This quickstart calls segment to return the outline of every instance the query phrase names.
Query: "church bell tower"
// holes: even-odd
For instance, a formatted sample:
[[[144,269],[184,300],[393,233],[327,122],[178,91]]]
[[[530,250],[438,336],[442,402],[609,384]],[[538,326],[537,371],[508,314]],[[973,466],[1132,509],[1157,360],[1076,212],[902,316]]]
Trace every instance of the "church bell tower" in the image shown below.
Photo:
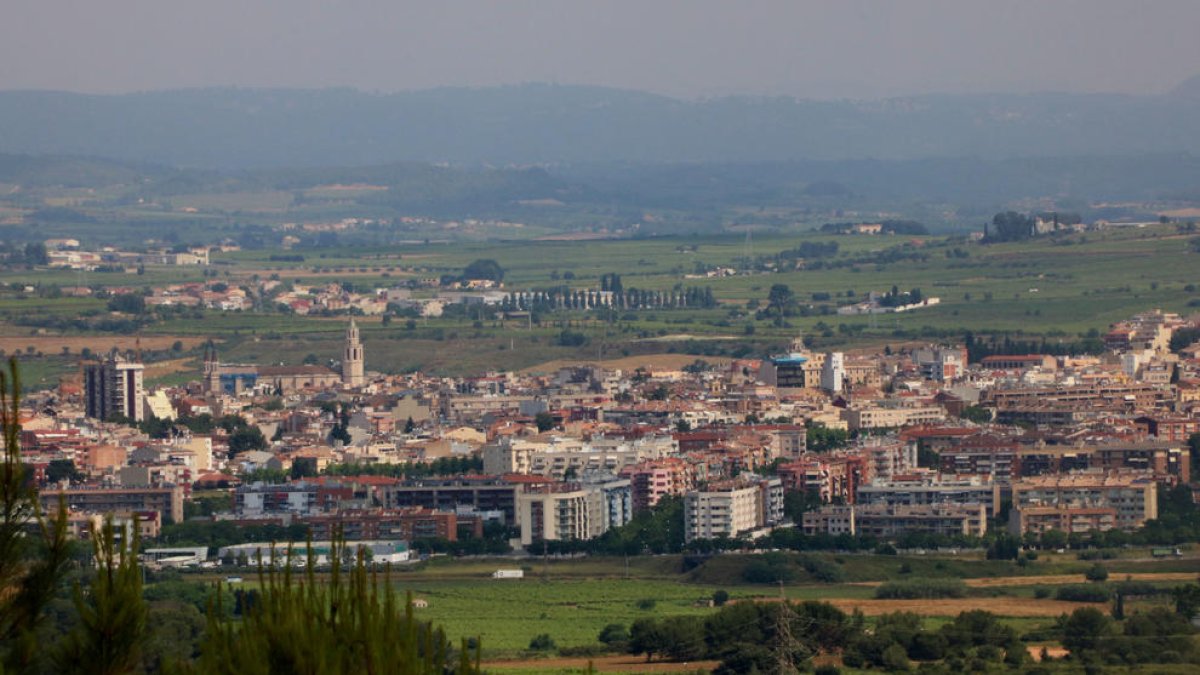
[[[342,363],[342,383],[348,386],[357,387],[365,384],[364,365],[364,356],[358,328],[355,322],[352,318],[346,333],[345,345]]]

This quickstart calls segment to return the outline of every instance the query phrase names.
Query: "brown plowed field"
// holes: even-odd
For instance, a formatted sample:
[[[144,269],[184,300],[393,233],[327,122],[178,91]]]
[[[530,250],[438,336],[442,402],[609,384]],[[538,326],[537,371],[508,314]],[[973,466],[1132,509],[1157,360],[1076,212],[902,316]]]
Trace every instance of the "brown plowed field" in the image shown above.
[[[137,345],[137,338],[133,336],[35,336],[10,336],[0,337],[0,347],[6,355],[24,351],[27,347],[31,346],[45,354],[53,355],[60,354],[64,346],[69,348],[70,353],[77,355],[86,347],[96,354],[103,354],[115,347],[121,350],[133,350]],[[140,342],[141,348],[145,350],[165,350],[170,348],[176,341],[180,341],[185,349],[190,349],[204,343],[207,338],[192,336],[142,336]]]

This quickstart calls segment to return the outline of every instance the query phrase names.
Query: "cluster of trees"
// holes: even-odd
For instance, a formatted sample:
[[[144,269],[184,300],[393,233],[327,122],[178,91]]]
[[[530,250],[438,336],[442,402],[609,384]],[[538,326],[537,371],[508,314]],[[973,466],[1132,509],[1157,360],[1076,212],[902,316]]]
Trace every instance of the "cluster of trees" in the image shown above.
[[[510,540],[519,537],[519,530],[497,522],[489,522],[484,525],[482,537],[460,536],[455,542],[442,538],[419,538],[411,541],[410,546],[414,552],[442,553],[459,556],[466,555],[502,555],[511,552]]]
[[[51,329],[56,331],[85,333],[89,332],[133,334],[152,321],[154,317],[148,314],[143,314],[130,318],[105,315],[99,316],[92,314],[92,309],[73,316],[41,313],[29,313],[14,317],[12,321],[17,325]]]
[[[849,444],[850,435],[847,430],[830,428],[821,423],[808,420],[806,424],[806,446],[811,452],[821,453],[845,447]]]
[[[1188,327],[1176,329],[1172,336],[1168,347],[1174,352],[1178,352],[1183,349],[1200,340],[1200,329]]]
[[[861,615],[849,616],[827,603],[811,601],[794,604],[786,601],[775,603],[742,602],[726,605],[707,617],[691,616],[672,616],[659,619],[647,617],[635,620],[628,629],[628,639],[624,644],[628,653],[645,655],[648,661],[659,658],[677,661],[718,660],[722,663],[714,672],[723,674],[757,672],[785,672],[803,664],[816,654],[844,649],[863,633],[865,621]],[[608,637],[621,637],[619,630],[607,627]]]
[[[917,221],[911,220],[889,219],[881,222],[883,233],[907,235],[929,235],[929,230],[925,225]],[[821,226],[820,231],[828,233],[836,233],[841,234],[850,233],[858,223],[840,222],[842,223],[826,223]]]
[[[0,245],[0,259],[7,265],[43,266],[49,263],[48,252],[43,242],[31,242],[21,245],[5,242]]]
[[[915,613],[900,612],[879,616],[872,632],[860,631],[850,640],[843,654],[843,663],[852,668],[876,667],[892,671],[905,671],[911,668],[910,660],[937,661],[949,672],[986,672],[1002,664],[1012,667],[1021,667],[1028,659],[1026,648],[1013,628],[1002,623],[995,615],[983,610],[973,610],[961,613],[952,621],[937,630],[925,630],[923,618]]]
[[[1057,621],[1056,630],[1064,647],[1071,652],[1070,658],[1088,666],[1111,665],[1131,665],[1153,663],[1187,663],[1200,666],[1200,649],[1194,636],[1196,631],[1189,621],[1190,617],[1180,612],[1178,605],[1174,612],[1164,607],[1158,607],[1135,613],[1121,621],[1111,618],[1099,609],[1090,607],[1081,608]]]
[[[882,296],[878,298],[878,304],[882,307],[896,307],[920,303],[923,298],[923,294],[919,288],[914,288],[906,292],[900,291],[897,286],[893,285],[889,291]]]
[[[783,582],[793,582],[805,576],[814,581],[826,583],[838,583],[844,580],[845,576],[841,568],[826,559],[804,554],[798,555],[788,555],[777,552],[770,552],[755,557],[742,569],[742,580],[754,584],[773,584]]]
[[[146,308],[145,297],[137,293],[124,293],[111,296],[107,303],[107,310],[114,312],[119,312],[129,314],[139,315],[145,312]]]
[[[180,427],[185,428],[193,434],[206,435],[222,430],[228,437],[228,444],[231,457],[245,451],[266,449],[268,442],[261,430],[256,426],[248,423],[244,417],[234,414],[227,414],[217,418],[207,413],[196,415],[186,415],[173,420],[150,417],[140,422],[136,422],[128,418],[114,417],[111,421],[136,426],[142,432],[153,438],[160,439],[168,438],[177,433]]]
[[[924,618],[915,613],[898,612],[878,617],[869,629],[862,614],[847,615],[827,603],[813,601],[798,603],[741,602],[725,605],[707,617],[681,616],[636,619],[628,628],[620,624],[605,625],[597,639],[608,648],[670,661],[720,660],[716,673],[775,672],[800,669],[816,655],[840,651],[846,667],[896,672],[912,670],[915,662],[922,662],[921,670],[936,673],[987,672],[1028,667],[1030,661],[1026,647],[1015,629],[985,610],[967,610],[935,630],[926,626]],[[1071,652],[1067,660],[1090,666],[1105,664],[1196,663],[1197,651],[1192,628],[1182,615],[1161,608],[1139,613],[1120,623],[1091,608],[1083,608],[1060,618],[1052,632]]]
[[[351,434],[349,432],[350,413],[348,408],[342,408],[336,415],[336,420],[329,433],[328,440],[331,444],[338,442],[348,446],[352,440]]]
[[[488,280],[500,283],[503,279],[505,271],[495,260],[489,259],[477,259],[466,266],[463,271],[461,278],[464,280]]]
[[[1045,354],[1059,356],[1069,355],[1100,354],[1106,350],[1104,344],[1098,333],[1092,331],[1084,338],[1077,340],[1051,342],[1045,339],[1014,339],[1008,334],[999,335],[993,334],[986,339],[969,331],[964,334],[963,338],[969,361],[977,362],[985,357],[994,355]]]
[[[776,254],[775,258],[777,262],[793,262],[797,260],[810,260],[836,257],[840,245],[835,241],[828,242],[803,242],[795,248],[783,250]]]
[[[961,598],[966,596],[967,588],[965,584],[961,579],[949,578],[911,578],[886,582],[876,588],[875,597],[881,599],[920,599]]]
[[[324,475],[339,476],[373,475],[403,478],[419,478],[433,476],[463,475],[482,472],[483,466],[482,458],[476,455],[439,458],[427,463],[423,462],[396,464],[365,464],[349,463],[328,465],[324,471]]]
[[[1006,242],[1021,241],[1033,237],[1036,233],[1036,218],[1012,211],[996,213],[990,224],[985,224],[985,234],[984,241],[989,243],[996,242]]]

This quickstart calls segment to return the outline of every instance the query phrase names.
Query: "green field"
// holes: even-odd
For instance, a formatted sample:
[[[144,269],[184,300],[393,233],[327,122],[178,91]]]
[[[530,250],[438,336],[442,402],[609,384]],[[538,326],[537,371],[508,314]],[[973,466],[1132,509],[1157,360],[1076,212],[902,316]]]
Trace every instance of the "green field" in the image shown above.
[[[629,624],[638,618],[677,615],[703,615],[713,611],[706,602],[718,588],[728,592],[732,600],[778,596],[778,586],[746,584],[741,572],[756,556],[722,554],[684,572],[685,560],[678,556],[637,557],[629,559],[594,557],[566,560],[456,560],[441,558],[391,571],[394,588],[429,603],[416,611],[419,616],[443,626],[450,638],[482,637],[486,659],[518,655],[535,635],[548,633],[560,648],[594,645],[601,629],[609,623]],[[987,561],[974,554],[955,556],[897,556],[809,554],[836,565],[846,577],[843,583],[820,583],[802,576],[783,588],[791,600],[871,599],[875,589],[866,582],[937,576],[955,578],[1029,577],[1028,585],[972,590],[973,603],[987,609],[990,598],[1000,598],[996,606],[1031,601],[1035,586],[1057,587],[1038,579],[1049,575],[1080,574],[1093,564],[1071,554],[1055,555],[1024,566],[1011,561]],[[1133,558],[1105,561],[1115,582],[1122,572],[1150,572],[1195,571],[1195,559],[1158,561]],[[1022,633],[1050,626],[1054,618],[1018,617],[1005,618]],[[524,568],[524,579],[491,579],[494,570]],[[935,627],[954,617],[934,615],[926,617],[927,626]],[[1177,581],[1158,584],[1166,589],[1183,582]],[[1143,552],[1131,549],[1126,555],[1139,557]]]
[[[140,275],[14,269],[0,274],[0,282],[44,287],[82,283],[140,287],[205,278],[206,272],[231,285],[249,285],[276,273],[296,282],[350,281],[358,287],[389,287],[411,276],[454,275],[475,258],[494,258],[506,271],[505,288],[520,290],[566,285],[574,289],[598,288],[600,274],[619,272],[625,288],[668,291],[681,287],[710,287],[718,302],[717,308],[561,311],[540,315],[540,326],[521,320],[501,321],[479,309],[452,317],[381,323],[376,316],[361,319],[369,367],[391,373],[417,369],[461,375],[496,368],[516,369],[558,358],[604,359],[636,354],[674,352],[723,356],[761,356],[780,349],[800,331],[818,348],[877,346],[915,340],[961,339],[962,333],[1023,335],[1052,342],[1071,341],[1149,308],[1188,313],[1200,304],[1194,235],[1180,234],[1173,225],[984,246],[961,238],[803,234],[761,236],[749,244],[738,236],[682,237],[638,240],[461,242],[302,251],[304,262],[269,261],[270,250],[215,254],[212,268],[153,268]],[[200,316],[170,316],[144,325],[143,334],[211,336],[223,343],[222,356],[230,360],[299,363],[307,354],[336,359],[346,319],[208,310]],[[0,335],[30,335],[29,316],[105,315],[105,302],[7,290],[0,296]],[[746,252],[761,258],[806,242],[837,242],[837,256],[808,263],[808,268],[716,278],[688,278],[699,267],[741,267]],[[941,305],[911,312],[873,316],[837,316],[834,308],[895,286],[940,298]],[[752,305],[764,306],[771,286],[786,284],[797,298],[797,313],[782,323],[756,316]],[[564,327],[587,335],[584,346],[560,347],[556,339]]]

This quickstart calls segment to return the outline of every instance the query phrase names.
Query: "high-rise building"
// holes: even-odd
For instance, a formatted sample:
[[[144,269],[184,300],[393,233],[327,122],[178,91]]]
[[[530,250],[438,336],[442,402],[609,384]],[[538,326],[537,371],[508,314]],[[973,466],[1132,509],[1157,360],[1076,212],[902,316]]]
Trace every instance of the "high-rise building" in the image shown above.
[[[85,382],[86,412],[88,417],[104,420],[117,414],[141,422],[144,418],[143,400],[144,395],[143,376],[144,367],[142,363],[126,359],[114,350],[105,361],[86,365],[84,374]]]
[[[363,348],[360,339],[359,330],[355,322],[352,318],[346,334],[344,353],[342,364],[342,383],[351,386],[361,386],[365,384]]]
[[[836,394],[841,392],[845,375],[845,365],[844,354],[840,352],[831,352],[826,355],[820,378],[822,389]]]

